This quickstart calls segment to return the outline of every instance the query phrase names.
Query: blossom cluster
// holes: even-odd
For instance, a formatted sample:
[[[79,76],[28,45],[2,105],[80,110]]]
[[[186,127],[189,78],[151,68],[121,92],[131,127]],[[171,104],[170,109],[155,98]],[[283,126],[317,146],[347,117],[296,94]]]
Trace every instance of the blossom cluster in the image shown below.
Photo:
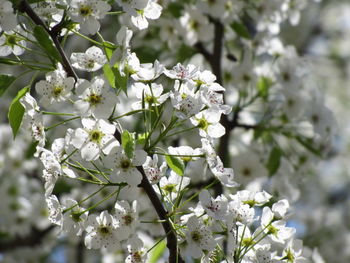
[[[295,238],[295,229],[287,225],[289,205],[300,197],[293,175],[310,173],[313,167],[313,155],[330,152],[335,131],[335,121],[321,94],[313,85],[307,62],[299,56],[293,47],[283,45],[278,36],[282,22],[288,20],[294,25],[298,23],[301,11],[306,5],[306,1],[291,0],[275,1],[256,1],[250,5],[244,1],[193,1],[176,9],[177,1],[164,1],[161,5],[154,0],[130,1],[115,1],[120,8],[113,12],[111,1],[95,0],[62,0],[29,4],[25,0],[16,13],[33,7],[40,18],[28,16],[36,23],[38,19],[43,23],[34,27],[33,34],[16,17],[10,1],[3,1],[0,11],[0,25],[3,31],[0,37],[0,56],[12,55],[18,60],[7,60],[38,71],[46,71],[40,80],[33,78],[30,86],[16,101],[23,110],[22,131],[34,141],[35,154],[41,160],[44,192],[49,222],[59,227],[58,233],[69,238],[82,240],[87,249],[99,250],[105,255],[127,262],[146,262],[151,250],[164,239],[171,240],[174,235],[173,244],[168,244],[170,262],[192,262],[196,259],[206,262],[306,262],[301,240]],[[182,45],[197,49],[202,55],[201,59],[182,63],[162,57],[145,64],[131,42],[144,37],[144,28],[152,32],[150,20],[162,21],[156,25],[160,37],[172,52]],[[99,32],[107,15],[118,15],[120,28],[112,41],[106,41]],[[18,57],[32,51],[37,39],[40,52],[49,52],[48,61],[32,65]],[[61,51],[63,44],[72,34],[92,43],[83,53],[80,46]],[[249,32],[241,15],[244,9],[253,20],[257,32]],[[233,55],[237,50],[236,42],[240,42],[242,56],[238,59]],[[210,41],[214,41],[213,53],[209,53]],[[240,129],[234,137],[230,136],[235,128]],[[148,247],[149,238],[156,245]],[[65,184],[66,190],[57,190]],[[161,226],[169,233],[161,232]]]

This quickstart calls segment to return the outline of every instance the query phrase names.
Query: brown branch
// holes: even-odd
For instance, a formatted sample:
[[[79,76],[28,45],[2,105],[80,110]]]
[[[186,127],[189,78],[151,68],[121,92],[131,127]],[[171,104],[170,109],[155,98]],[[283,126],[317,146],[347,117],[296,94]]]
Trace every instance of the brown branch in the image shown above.
[[[11,240],[5,242],[1,241],[0,244],[0,253],[4,252],[16,249],[16,248],[25,247],[32,247],[37,246],[41,244],[46,235],[50,233],[54,227],[53,225],[52,225],[47,228],[43,230],[32,229],[32,231],[28,236],[22,237],[17,237]]]
[[[58,30],[61,28],[55,27],[50,31],[46,25],[41,19],[35,12],[30,5],[26,0],[22,0],[20,3],[19,7],[19,11],[26,13],[32,20],[36,25],[40,25],[41,26],[45,29],[52,39],[55,46],[61,57],[62,61],[62,65],[66,72],[69,77],[73,77],[77,82],[78,78],[78,77],[71,65],[59,41],[57,37],[59,34]]]
[[[179,253],[176,233],[168,217],[168,213],[163,206],[156,193],[147,178],[142,167],[138,166],[137,168],[142,175],[142,180],[139,186],[144,190],[152,203],[153,206],[156,211],[158,216],[160,220],[165,220],[162,222],[162,226],[167,236],[167,247],[169,251],[169,263],[182,263],[184,262]]]

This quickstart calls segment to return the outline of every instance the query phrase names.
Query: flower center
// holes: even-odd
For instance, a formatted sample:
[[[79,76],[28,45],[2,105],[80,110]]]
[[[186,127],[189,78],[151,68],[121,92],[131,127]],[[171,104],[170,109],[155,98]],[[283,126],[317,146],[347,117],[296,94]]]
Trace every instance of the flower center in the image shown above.
[[[102,226],[98,228],[98,232],[103,235],[106,235],[110,233],[110,229],[106,226]]]
[[[88,99],[88,101],[91,103],[89,104],[96,105],[98,104],[101,103],[102,99],[102,96],[100,95],[95,94],[91,94]]]
[[[97,130],[94,130],[89,133],[90,140],[97,143],[98,144],[100,144],[101,140],[103,136],[103,133],[101,131]]]
[[[126,225],[130,225],[133,221],[133,217],[129,214],[122,217],[123,221],[124,219],[124,224]]]
[[[242,172],[243,176],[247,177],[251,175],[251,170],[249,168],[245,167]]]
[[[279,230],[280,229],[278,229],[275,227],[271,225],[268,227],[268,234],[271,234],[276,236]]]
[[[58,85],[56,86],[54,86],[53,91],[54,92],[52,92],[55,97],[57,97],[62,93],[63,89],[63,87]]]
[[[16,45],[19,40],[19,38],[17,36],[13,35],[4,35],[6,36],[6,40],[5,45],[7,45],[13,47]]]
[[[121,165],[120,163],[122,169],[128,169],[130,166],[131,165],[130,160],[126,159],[125,159],[121,161]]]
[[[90,6],[82,5],[79,10],[80,15],[85,16],[85,17],[91,15],[93,10],[92,9]]]
[[[92,69],[94,67],[95,63],[96,62],[92,59],[89,59],[86,64],[86,67]]]
[[[76,211],[73,211],[70,215],[70,216],[74,222],[79,222],[83,220],[80,218],[80,213]]]
[[[174,184],[168,184],[164,186],[163,189],[167,192],[169,193],[177,191],[176,190],[176,185]]]
[[[200,241],[202,237],[199,231],[194,231],[191,233],[191,237],[193,241],[198,242]]]
[[[209,124],[207,120],[203,118],[199,119],[198,120],[198,128],[203,129],[205,131],[207,131]]]

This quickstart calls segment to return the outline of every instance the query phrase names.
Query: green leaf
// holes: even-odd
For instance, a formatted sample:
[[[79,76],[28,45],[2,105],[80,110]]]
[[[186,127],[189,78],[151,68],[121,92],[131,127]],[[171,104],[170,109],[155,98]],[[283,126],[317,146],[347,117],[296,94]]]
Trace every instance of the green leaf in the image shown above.
[[[272,84],[272,80],[266,77],[260,77],[257,83],[257,88],[259,93],[262,98],[266,100],[268,98],[269,90],[273,83]]]
[[[231,25],[231,27],[240,37],[248,39],[251,39],[251,36],[248,30],[244,24],[242,23],[237,22],[233,22]]]
[[[6,90],[13,82],[16,78],[15,76],[7,75],[0,75],[0,98],[3,95]]]
[[[282,153],[281,149],[278,147],[274,147],[270,153],[269,160],[268,158],[267,168],[269,172],[269,176],[273,176],[278,170],[280,166],[281,161]]]
[[[157,244],[152,250],[149,260],[149,263],[157,263],[163,254],[166,248],[166,242],[167,241],[163,240]]]
[[[128,158],[131,159],[133,158],[135,148],[135,144],[134,135],[130,133],[126,130],[124,131],[123,132],[121,138],[122,142],[122,146]]]
[[[116,45],[110,42],[106,41],[105,41],[101,44],[103,44],[104,50],[108,60],[108,62],[111,58],[113,53],[117,47]]]
[[[61,61],[61,58],[57,50],[54,46],[52,41],[48,33],[42,26],[38,25],[34,27],[33,34],[36,39],[38,42],[38,43],[46,53],[51,60],[54,64],[58,61]]]
[[[9,108],[8,117],[10,125],[11,126],[14,138],[15,138],[20,127],[23,117],[25,110],[23,106],[21,104],[19,100],[30,90],[30,86],[27,86],[19,91],[16,96],[11,103],[10,107]]]
[[[109,83],[111,87],[115,89],[116,88],[115,75],[112,69],[108,63],[106,63],[103,67],[103,71],[105,76]]]
[[[183,161],[179,158],[169,155],[165,155],[167,156],[165,158],[166,162],[171,169],[178,174],[178,175],[183,176],[185,167]]]
[[[114,67],[112,69],[114,73],[115,79],[115,85],[118,90],[122,90],[127,95],[128,77],[128,73],[125,73],[125,76],[121,76],[120,72],[119,72],[118,68]]]

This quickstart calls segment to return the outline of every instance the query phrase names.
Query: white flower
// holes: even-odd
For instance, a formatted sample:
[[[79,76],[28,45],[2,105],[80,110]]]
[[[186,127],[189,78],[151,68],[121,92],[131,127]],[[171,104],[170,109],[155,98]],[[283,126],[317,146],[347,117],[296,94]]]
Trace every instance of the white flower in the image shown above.
[[[160,5],[155,2],[157,0],[149,0],[147,6],[143,9],[138,10],[137,9],[135,17],[134,14],[131,18],[132,23],[139,29],[142,30],[147,28],[149,24],[147,20],[148,19],[155,20],[159,18],[161,14],[162,8]]]
[[[187,245],[186,250],[186,254],[195,258],[201,257],[203,253],[203,250],[210,251],[214,249],[216,244],[212,236],[212,234],[209,228],[201,222],[200,222],[196,216],[193,216],[188,219],[186,226],[187,226],[186,237]]]
[[[155,153],[155,155],[153,155],[153,159],[149,156],[147,156],[147,158],[144,164],[143,163],[143,168],[146,175],[151,184],[155,184],[159,182],[162,176],[164,176],[165,172],[166,172],[167,166],[165,162],[162,163],[160,167],[158,167],[158,157]]]
[[[278,202],[274,203],[272,207],[272,211],[274,214],[274,218],[277,219],[283,219],[285,216],[289,208],[289,203],[287,199],[282,199],[284,200],[279,200]]]
[[[272,196],[266,192],[265,191],[259,192],[255,192],[247,190],[241,190],[243,191],[238,191],[237,194],[238,198],[242,203],[247,204],[251,207],[256,206],[261,206],[268,202]]]
[[[218,111],[212,108],[210,108],[210,109],[202,111],[190,119],[193,125],[197,126],[199,129],[199,135],[203,137],[219,138],[225,134],[225,128],[219,123],[221,115],[221,112]]]
[[[47,208],[48,206],[49,212],[49,221],[54,224],[61,226],[63,222],[62,209],[62,208],[56,196],[54,195],[50,195],[50,196],[46,198]]]
[[[302,254],[303,244],[302,240],[296,239],[292,239],[290,240],[289,240],[286,246],[283,251],[281,258],[281,260],[286,260],[286,262],[291,263],[304,263],[309,262],[306,258],[302,257]]]
[[[149,19],[154,20],[159,18],[162,10],[162,7],[158,4],[157,4],[155,0],[119,0],[115,1],[130,15],[131,15],[131,20],[134,25],[140,30],[144,29],[148,27],[148,23],[147,19]]]
[[[176,113],[178,117],[184,119],[192,116],[196,114],[200,111],[203,106],[202,100],[199,92],[195,93],[195,85],[188,82],[180,84],[178,80],[175,81],[174,91],[170,93],[171,101],[173,106],[177,111]]]
[[[113,251],[117,250],[120,246],[120,241],[117,234],[116,227],[116,222],[115,218],[106,211],[102,211],[99,215],[90,215],[88,218],[86,230],[87,233],[85,237],[85,244],[88,249],[96,249],[105,248],[109,251]]]
[[[73,199],[69,198],[68,197],[65,201],[65,209],[70,209],[66,211],[66,212],[63,216],[64,225],[63,223],[62,226],[62,231],[80,236],[85,228],[86,221],[88,216],[88,211],[81,213],[85,210],[79,206],[77,201]]]
[[[53,153],[47,149],[41,148],[40,151],[40,157],[39,157],[44,166],[43,175],[45,182],[44,189],[45,187],[45,196],[49,196],[52,192],[56,182],[58,178],[62,173],[61,165],[60,165],[59,161]]]
[[[42,80],[37,83],[35,87],[38,94],[42,96],[39,102],[45,106],[49,106],[51,104],[59,102],[66,101],[71,95],[71,90],[73,89],[75,81],[73,77],[67,77],[66,73],[63,69],[62,65],[59,62],[57,70],[53,72],[46,74],[46,80]]]
[[[125,260],[125,263],[142,263],[146,262],[147,258],[147,252],[145,248],[141,239],[135,235],[136,236],[131,237],[127,242],[127,248],[129,252],[129,254]]]
[[[255,217],[255,212],[254,208],[252,208],[247,204],[242,203],[237,197],[238,196],[232,196],[230,197],[235,197],[233,200],[228,203],[228,207],[227,218],[226,216],[227,221],[232,221],[235,223],[239,222],[243,224],[249,224],[251,223],[255,220],[254,215]]]
[[[164,194],[168,196],[173,200],[179,196],[179,192],[183,190],[190,182],[190,177],[180,176],[178,174],[171,170],[169,178],[165,177],[162,177],[159,183],[159,185],[163,193]],[[155,188],[155,191],[160,194],[158,188]]]
[[[114,107],[117,102],[117,98],[114,93],[110,92],[105,80],[101,77],[97,76],[92,79],[91,83],[90,81],[84,80],[79,81],[79,83],[76,89],[76,92],[79,98],[74,104],[74,106],[81,115],[88,117],[92,115],[96,118],[100,118],[105,119],[109,118],[112,113]]]
[[[105,158],[104,162],[106,166],[113,169],[113,173],[112,174],[113,178],[117,179],[117,182],[125,182],[131,186],[136,186],[141,183],[142,178],[142,174],[140,172],[136,167],[144,164],[147,155],[145,151],[141,150],[135,150],[133,158],[130,159],[125,153],[122,147],[120,145],[114,149],[116,150],[111,153]]]
[[[188,162],[198,160],[200,155],[203,155],[202,149],[200,148],[193,149],[192,147],[188,146],[183,146],[175,147],[169,146],[168,149],[168,153],[171,155],[175,155],[173,156],[179,155],[178,158],[179,158],[185,162]]]
[[[100,26],[98,19],[103,18],[110,9],[110,5],[106,1],[96,0],[71,0],[69,6],[70,4],[69,12],[68,12],[73,21],[80,23],[81,28],[83,32],[90,34],[95,34],[99,30]]]
[[[0,39],[0,56],[7,56],[11,54],[12,53],[17,56],[21,55],[25,52],[26,43],[23,37],[24,36],[25,38],[27,34],[19,25],[12,31],[6,31],[1,34]]]
[[[223,220],[226,215],[227,211],[227,198],[223,195],[217,196],[214,200],[211,196],[208,190],[203,190],[199,195],[199,200],[201,204],[209,216],[215,219],[219,220]]]
[[[260,160],[258,155],[251,151],[247,151],[245,152],[241,152],[236,156],[234,156],[233,161],[233,166],[235,170],[235,173],[237,177],[237,181],[241,182],[243,184],[247,184],[251,182],[255,179],[260,177],[267,177],[268,173],[267,170]]]
[[[165,69],[164,73],[166,76],[172,79],[177,79],[187,81],[192,79],[196,77],[198,73],[199,68],[195,66],[191,64],[190,64],[186,67],[179,63],[170,70]]]
[[[42,114],[38,112],[39,108],[37,104],[35,99],[27,92],[24,97],[23,96],[20,100],[21,105],[25,108],[25,114],[22,123],[23,128],[30,131],[30,133],[33,139],[39,142],[37,147],[44,147],[45,143],[45,132],[43,122],[43,118]]]
[[[85,53],[72,53],[70,58],[72,63],[72,66],[76,68],[77,69],[85,71],[92,72],[96,71],[103,67],[104,64],[107,63],[107,59],[105,55],[101,49],[95,46],[91,46],[93,47],[88,48]]]
[[[234,181],[234,172],[232,168],[225,168],[220,158],[216,153],[211,142],[207,139],[202,138],[204,139],[201,140],[202,144],[202,148],[206,156],[206,160],[211,171],[220,181],[221,183],[227,187],[234,187],[239,186],[237,185],[239,184]]]
[[[130,206],[128,202],[127,202],[123,200],[121,201],[117,201],[114,206],[115,210],[115,217],[118,224],[118,237],[121,241],[126,239],[135,232],[135,230],[139,223],[138,218],[138,204],[136,200],[133,201],[132,206]]]
[[[13,12],[12,4],[10,1],[4,0],[0,2],[0,31],[9,31],[15,28],[17,24],[17,22],[15,14]]]
[[[149,86],[150,85],[139,82],[135,82],[132,86],[139,101],[133,103],[132,107],[135,109],[141,109],[142,107],[142,99],[144,99],[144,103],[146,108],[150,108],[152,106],[158,106],[165,102],[169,95],[168,93],[162,95],[163,91],[163,86],[160,84],[153,83]]]
[[[293,228],[287,227],[285,226],[286,222],[282,220],[277,220],[277,222],[274,218],[274,214],[269,207],[264,207],[263,210],[261,218],[261,227],[264,231],[265,233],[269,234],[268,236],[274,241],[278,243],[282,243],[282,244],[294,234],[296,230]]]
[[[116,127],[113,125],[102,119],[95,120],[90,118],[83,118],[82,120],[83,128],[76,129],[73,137],[71,141],[72,145],[78,149],[80,149],[81,155],[84,160],[89,161],[95,160],[99,157],[101,152],[108,155],[112,148],[119,145],[119,142],[115,139],[114,134]]]
[[[206,42],[212,39],[214,30],[213,29],[213,24],[209,23],[208,18],[204,14],[194,7],[186,8],[185,14],[179,18],[181,27],[179,30],[182,37],[183,37],[186,44],[191,46],[195,44],[199,41]]]

